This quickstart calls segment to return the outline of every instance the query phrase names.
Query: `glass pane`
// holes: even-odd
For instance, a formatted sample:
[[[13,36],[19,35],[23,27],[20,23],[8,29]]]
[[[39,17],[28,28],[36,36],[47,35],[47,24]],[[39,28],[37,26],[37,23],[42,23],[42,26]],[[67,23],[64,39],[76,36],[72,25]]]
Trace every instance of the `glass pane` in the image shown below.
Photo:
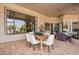
[[[35,32],[35,20],[29,20],[31,19],[27,20],[27,25],[26,23],[27,28],[27,32]]]
[[[25,20],[26,19],[25,16],[27,15],[17,12],[15,12],[15,19]]]
[[[14,29],[15,27],[13,23],[7,23],[7,33],[9,34],[13,34],[14,33]]]
[[[78,22],[73,22],[72,25],[72,32],[73,38],[78,39],[78,30],[79,32],[78,26]]]
[[[11,10],[7,10],[7,17],[10,18],[14,18],[15,16],[15,12]]]
[[[15,32],[18,33],[22,33],[26,32],[26,22],[23,20],[15,20],[15,24],[16,28]]]
[[[50,30],[50,24],[49,23],[45,23],[45,30]]]
[[[63,32],[68,32],[68,22],[64,22],[63,25]]]
[[[14,22],[14,19],[8,18],[7,17],[7,22]]]
[[[35,32],[38,32],[39,31],[38,26],[38,20],[35,20]]]
[[[53,31],[58,32],[59,30],[59,24],[57,24],[59,23],[55,24],[55,30]]]
[[[73,22],[72,26],[73,28],[73,32],[78,32],[78,22]]]

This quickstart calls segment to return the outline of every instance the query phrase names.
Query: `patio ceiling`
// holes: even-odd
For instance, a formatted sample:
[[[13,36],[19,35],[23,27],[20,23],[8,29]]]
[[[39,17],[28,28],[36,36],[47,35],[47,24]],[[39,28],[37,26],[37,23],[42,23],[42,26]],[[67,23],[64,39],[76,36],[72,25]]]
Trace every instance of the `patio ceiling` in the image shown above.
[[[73,3],[17,3],[17,5],[30,9],[45,15],[51,17],[55,16],[56,17],[60,16],[64,14],[79,14],[79,6],[78,8],[79,4]]]

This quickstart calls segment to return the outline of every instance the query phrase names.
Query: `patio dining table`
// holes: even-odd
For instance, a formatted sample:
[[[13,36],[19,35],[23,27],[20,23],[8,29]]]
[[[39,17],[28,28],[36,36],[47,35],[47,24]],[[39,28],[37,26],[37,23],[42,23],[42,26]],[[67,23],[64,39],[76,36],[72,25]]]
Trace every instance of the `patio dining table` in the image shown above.
[[[36,38],[38,38],[36,39],[40,41],[40,49],[43,50],[43,41],[49,36],[45,35],[35,35]]]

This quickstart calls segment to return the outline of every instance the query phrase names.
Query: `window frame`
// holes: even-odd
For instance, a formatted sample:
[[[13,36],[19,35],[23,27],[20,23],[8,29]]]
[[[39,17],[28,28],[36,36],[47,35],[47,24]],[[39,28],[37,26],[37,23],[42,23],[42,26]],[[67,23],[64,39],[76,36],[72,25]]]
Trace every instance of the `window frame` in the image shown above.
[[[7,17],[8,19],[7,15],[7,11],[12,11],[20,13],[20,12],[6,8],[4,8],[5,21],[4,26],[5,24],[4,29],[5,31],[3,32],[7,35],[14,35],[19,34],[23,34],[27,33],[27,29],[26,28],[26,32],[21,33],[20,31],[20,33],[16,33],[14,28],[13,32],[14,30],[14,33],[12,34],[8,33],[7,30],[7,23],[13,23],[15,26],[15,20],[16,20],[14,15],[13,21],[14,20],[13,22],[7,22]],[[22,13],[20,14],[24,14],[26,16],[25,20],[24,20],[26,25],[27,25],[27,14]],[[34,17],[34,21],[35,21],[35,19],[35,17],[33,16],[28,15],[30,17]],[[33,29],[34,32],[35,30],[35,29]],[[34,22],[34,24],[35,25],[35,22]],[[22,20],[21,18],[20,20]],[[19,19],[18,18],[18,20],[19,20]],[[36,26],[33,27],[36,28],[34,27]]]

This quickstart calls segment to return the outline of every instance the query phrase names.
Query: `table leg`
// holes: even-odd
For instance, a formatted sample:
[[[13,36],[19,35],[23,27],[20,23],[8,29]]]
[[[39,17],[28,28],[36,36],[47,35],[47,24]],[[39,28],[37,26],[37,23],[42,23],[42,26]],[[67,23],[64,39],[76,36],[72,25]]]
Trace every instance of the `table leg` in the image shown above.
[[[43,50],[43,45],[41,40],[40,49]]]

